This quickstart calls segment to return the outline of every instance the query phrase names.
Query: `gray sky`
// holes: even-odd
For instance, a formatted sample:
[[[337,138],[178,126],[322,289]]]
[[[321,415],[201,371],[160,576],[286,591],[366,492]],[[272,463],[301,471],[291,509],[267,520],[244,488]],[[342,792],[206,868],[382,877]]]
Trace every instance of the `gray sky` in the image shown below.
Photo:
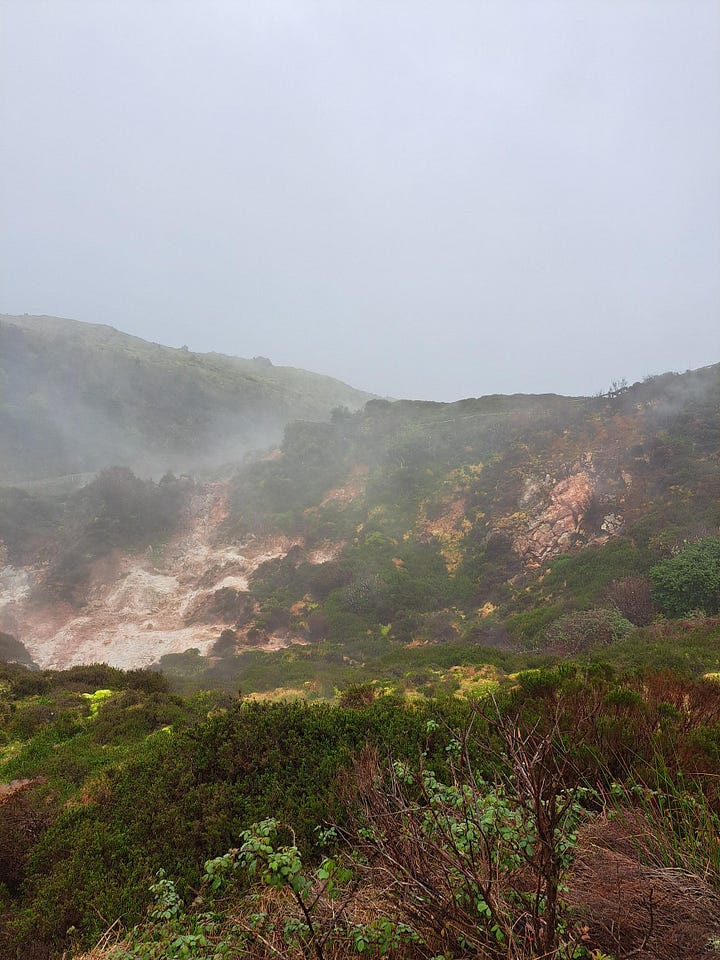
[[[431,0],[0,0],[0,312],[52,314],[105,324],[169,345],[271,359],[327,373],[381,394],[448,400],[496,392],[594,393],[616,379],[700,366],[720,360],[720,0],[565,0]]]

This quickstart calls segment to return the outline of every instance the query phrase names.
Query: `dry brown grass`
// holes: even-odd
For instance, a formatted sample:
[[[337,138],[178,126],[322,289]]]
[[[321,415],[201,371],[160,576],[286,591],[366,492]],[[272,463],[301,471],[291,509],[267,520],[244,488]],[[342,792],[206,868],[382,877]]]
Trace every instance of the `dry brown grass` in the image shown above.
[[[717,951],[709,945],[712,939],[720,936],[720,893],[702,878],[682,869],[657,866],[641,862],[646,831],[652,827],[639,816],[611,820],[603,814],[582,829],[576,861],[569,880],[568,902],[588,924],[591,946],[623,960],[632,956],[641,960],[698,960],[703,957],[717,957]]]

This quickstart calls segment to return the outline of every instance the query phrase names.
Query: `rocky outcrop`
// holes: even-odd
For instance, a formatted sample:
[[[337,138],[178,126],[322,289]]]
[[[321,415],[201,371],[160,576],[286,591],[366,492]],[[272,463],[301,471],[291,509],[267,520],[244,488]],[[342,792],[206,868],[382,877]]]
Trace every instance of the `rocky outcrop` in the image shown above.
[[[590,452],[567,468],[565,476],[525,476],[517,510],[514,514],[494,519],[491,525],[493,530],[500,531],[511,538],[513,548],[528,568],[537,568],[550,558],[581,544],[601,543],[622,532],[624,522],[622,512],[622,493],[632,483],[631,476],[624,473],[616,477],[607,476],[597,470]]]

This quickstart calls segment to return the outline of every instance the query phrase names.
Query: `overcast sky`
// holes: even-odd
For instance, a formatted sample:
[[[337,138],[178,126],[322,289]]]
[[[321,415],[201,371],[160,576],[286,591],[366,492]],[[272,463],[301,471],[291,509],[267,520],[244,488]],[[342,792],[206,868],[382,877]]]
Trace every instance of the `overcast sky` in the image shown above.
[[[168,345],[253,356],[324,372],[383,395],[449,400],[497,392],[595,393],[617,379],[695,367],[720,360],[720,0],[526,0],[116,0],[0,0],[0,312],[54,314],[112,326]]]

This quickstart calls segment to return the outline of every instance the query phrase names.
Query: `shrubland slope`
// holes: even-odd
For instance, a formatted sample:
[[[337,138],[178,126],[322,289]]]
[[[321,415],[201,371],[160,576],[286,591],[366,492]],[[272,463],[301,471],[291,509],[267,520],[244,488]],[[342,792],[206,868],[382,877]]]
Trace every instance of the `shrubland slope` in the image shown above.
[[[41,673],[0,665],[0,953],[9,960],[45,960],[74,957],[100,938],[88,960],[222,957],[343,960],[362,955],[411,960],[475,956],[532,960],[615,960],[632,955],[649,960],[687,960],[715,956],[720,929],[719,684],[646,671],[638,677],[566,665],[554,671],[526,671],[505,682],[492,699],[442,698],[412,702],[383,694],[359,699],[352,690],[337,703],[258,703],[219,693],[183,698],[169,693],[164,677],[143,671],[122,672],[100,665]]]

